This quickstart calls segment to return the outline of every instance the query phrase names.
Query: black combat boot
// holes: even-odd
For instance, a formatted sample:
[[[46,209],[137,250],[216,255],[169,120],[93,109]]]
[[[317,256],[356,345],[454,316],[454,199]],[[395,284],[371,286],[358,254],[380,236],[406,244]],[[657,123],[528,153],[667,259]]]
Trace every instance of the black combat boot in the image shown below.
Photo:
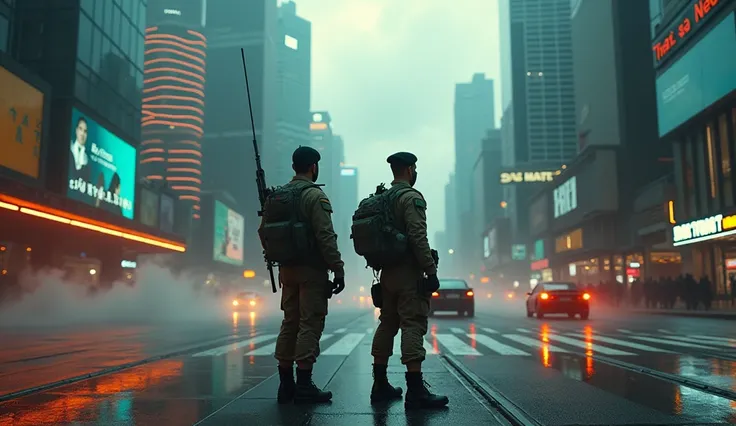
[[[280,384],[278,389],[277,398],[278,403],[282,404],[289,403],[294,399],[295,392],[296,386],[294,379],[293,367],[287,368],[279,366],[278,368],[280,380]]]
[[[373,373],[374,381],[370,398],[372,403],[377,403],[386,402],[397,399],[401,399],[403,391],[401,387],[395,387],[390,384],[387,377],[387,366],[374,364],[373,367]]]
[[[407,392],[405,402],[405,408],[410,409],[433,409],[445,407],[449,401],[446,396],[436,395],[429,391],[429,384],[424,381],[421,372],[406,372]]]
[[[297,376],[296,389],[294,397],[294,403],[305,403],[307,404],[322,403],[331,401],[332,395],[331,391],[323,391],[316,386],[312,380],[312,369],[304,370],[297,368],[296,372]]]

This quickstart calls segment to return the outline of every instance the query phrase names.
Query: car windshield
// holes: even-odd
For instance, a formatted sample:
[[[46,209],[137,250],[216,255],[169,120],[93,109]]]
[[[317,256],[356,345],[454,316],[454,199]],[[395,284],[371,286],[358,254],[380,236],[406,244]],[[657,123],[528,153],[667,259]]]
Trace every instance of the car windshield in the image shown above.
[[[440,289],[464,289],[468,288],[467,284],[465,281],[461,280],[440,280]]]
[[[243,299],[256,298],[257,295],[255,293],[249,292],[242,292],[244,293],[239,293],[237,296],[238,299]]]
[[[576,288],[575,284],[569,283],[548,283],[543,285],[545,290],[551,291],[562,290],[575,290]]]

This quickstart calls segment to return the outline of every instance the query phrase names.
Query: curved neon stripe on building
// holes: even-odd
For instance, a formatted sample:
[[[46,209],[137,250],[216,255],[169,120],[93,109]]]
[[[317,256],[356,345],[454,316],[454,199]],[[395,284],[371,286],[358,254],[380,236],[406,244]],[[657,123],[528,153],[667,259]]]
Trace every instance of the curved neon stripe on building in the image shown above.
[[[201,142],[204,126],[204,90],[207,40],[201,33],[175,25],[161,25],[147,28],[145,39],[143,119],[142,123],[143,140],[139,156],[141,174],[151,180],[166,180],[170,188],[178,193],[180,200],[189,202],[193,210],[193,219],[199,219],[201,182]]]

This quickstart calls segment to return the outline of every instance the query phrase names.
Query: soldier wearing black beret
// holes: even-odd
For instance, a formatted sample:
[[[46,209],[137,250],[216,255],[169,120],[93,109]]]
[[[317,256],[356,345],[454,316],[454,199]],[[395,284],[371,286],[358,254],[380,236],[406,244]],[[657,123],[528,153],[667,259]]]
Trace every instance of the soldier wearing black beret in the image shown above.
[[[312,381],[312,368],[320,352],[319,343],[325,324],[325,318],[328,311],[328,293],[338,294],[345,288],[344,267],[331,217],[333,211],[329,198],[316,183],[319,173],[320,153],[312,147],[300,147],[293,152],[292,159],[295,175],[289,183],[274,190],[266,202],[259,233],[267,258],[279,264],[279,279],[282,285],[281,307],[284,317],[275,348],[275,357],[279,363],[280,384],[277,397],[279,403],[318,403],[330,401],[333,393],[318,388]],[[328,270],[335,274],[330,286]],[[295,384],[293,363],[297,364]],[[304,225],[295,229],[294,222]]]
[[[374,383],[371,395],[372,402],[401,398],[402,390],[389,384],[387,377],[387,365],[392,352],[394,339],[401,326],[401,361],[407,368],[406,378],[407,388],[405,403],[407,408],[437,408],[446,406],[449,398],[431,393],[423,380],[421,366],[425,358],[424,340],[428,327],[429,304],[432,290],[428,293],[420,289],[419,282],[427,282],[429,287],[440,288],[437,276],[437,266],[428,242],[426,216],[427,204],[422,194],[414,188],[417,178],[416,155],[406,152],[400,152],[387,157],[394,179],[389,190],[397,193],[393,207],[394,226],[407,237],[410,247],[405,261],[382,268],[380,277],[381,307],[380,323],[374,335],[372,350],[374,361]]]

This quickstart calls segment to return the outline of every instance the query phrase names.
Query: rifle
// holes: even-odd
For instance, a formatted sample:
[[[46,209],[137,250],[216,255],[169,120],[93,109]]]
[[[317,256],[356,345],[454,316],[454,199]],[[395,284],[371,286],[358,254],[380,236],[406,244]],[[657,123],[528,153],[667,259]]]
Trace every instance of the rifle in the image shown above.
[[[266,185],[265,178],[265,172],[262,167],[256,137],[256,131],[254,121],[247,71],[244,49],[241,47],[241,54],[245,78],[245,83],[251,123],[253,138],[253,146],[255,155],[256,169],[256,180],[260,205],[261,209],[257,212],[259,217],[263,216],[264,207],[268,196],[271,191]],[[274,263],[269,260],[265,255],[264,249],[264,257],[271,282],[272,292],[277,294],[277,290],[273,271]]]

